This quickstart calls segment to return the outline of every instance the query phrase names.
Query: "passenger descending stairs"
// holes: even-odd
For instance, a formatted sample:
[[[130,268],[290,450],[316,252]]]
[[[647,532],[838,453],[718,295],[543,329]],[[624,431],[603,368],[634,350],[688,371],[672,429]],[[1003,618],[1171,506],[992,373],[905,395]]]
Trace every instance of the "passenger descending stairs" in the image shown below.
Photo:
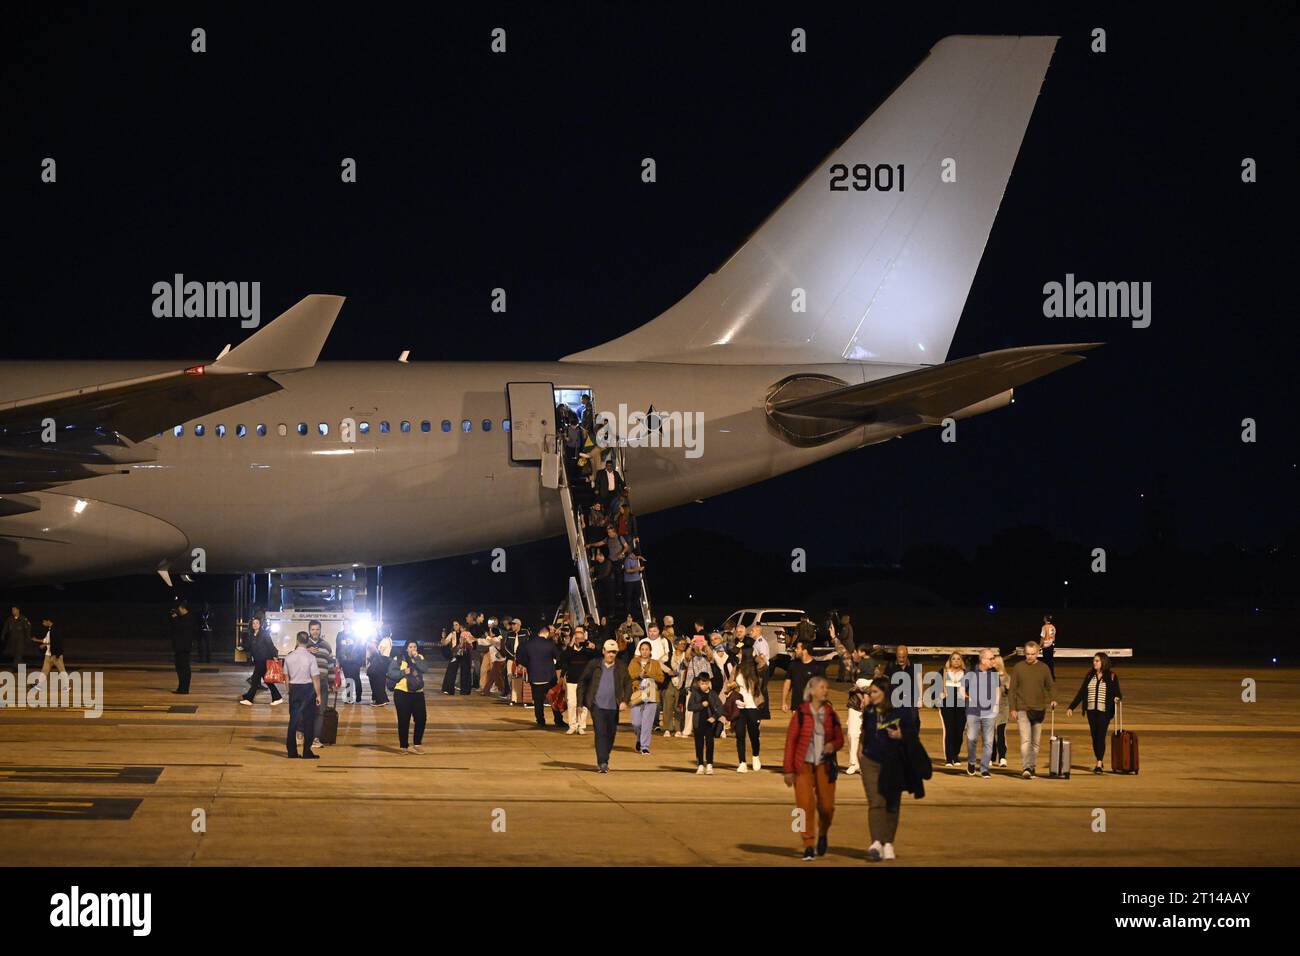
[[[557,444],[554,463],[550,468],[544,467],[544,472],[549,471],[558,478],[558,489],[561,499],[567,536],[576,574],[570,581],[568,605],[578,622],[582,620],[585,613],[598,623],[602,612],[607,615],[612,626],[623,618],[622,609],[598,607],[589,557],[584,534],[585,526],[581,507],[575,500],[567,469],[562,458],[562,451]],[[641,575],[639,601],[644,626],[648,628],[650,617],[650,605],[644,570]],[[626,482],[627,476],[623,447],[615,447],[616,466]],[[632,537],[636,538],[635,515],[633,519]],[[544,478],[543,484],[550,485]]]

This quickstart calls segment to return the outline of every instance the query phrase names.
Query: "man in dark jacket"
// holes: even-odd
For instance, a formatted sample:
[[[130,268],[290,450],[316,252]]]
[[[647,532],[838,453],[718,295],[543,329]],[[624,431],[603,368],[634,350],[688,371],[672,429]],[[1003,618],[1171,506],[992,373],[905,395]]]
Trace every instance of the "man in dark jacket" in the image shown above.
[[[179,602],[171,612],[170,616],[171,638],[173,650],[174,664],[178,679],[178,688],[171,693],[184,695],[188,695],[191,681],[190,657],[195,635],[194,621],[185,602]]]
[[[594,726],[597,769],[599,773],[607,773],[621,711],[629,709],[632,691],[631,679],[627,666],[618,659],[619,647],[615,640],[606,640],[603,645],[602,661],[587,664],[582,676],[577,697],[579,706],[587,708],[592,716]]]
[[[278,651],[268,632],[262,628],[260,618],[255,617],[250,624],[250,645],[248,649],[254,661],[254,665],[247,692],[240,699],[241,704],[251,706],[259,689],[263,686],[268,661],[278,656]],[[265,684],[269,689],[271,697],[271,706],[278,706],[283,700],[277,684]]]
[[[16,669],[23,660],[27,652],[27,646],[32,636],[31,624],[28,618],[21,614],[19,607],[13,606],[0,631],[0,639],[4,643]]]
[[[365,645],[346,630],[340,630],[336,636],[335,647],[339,666],[343,674],[342,695],[352,703],[359,703],[361,690],[360,676],[366,653]]]
[[[550,627],[542,626],[538,633],[523,644],[518,654],[518,663],[527,670],[527,681],[532,685],[533,702],[536,722],[539,727],[545,727],[546,694],[556,685],[556,665],[558,649],[550,637]],[[568,727],[559,712],[552,710],[556,727]]]

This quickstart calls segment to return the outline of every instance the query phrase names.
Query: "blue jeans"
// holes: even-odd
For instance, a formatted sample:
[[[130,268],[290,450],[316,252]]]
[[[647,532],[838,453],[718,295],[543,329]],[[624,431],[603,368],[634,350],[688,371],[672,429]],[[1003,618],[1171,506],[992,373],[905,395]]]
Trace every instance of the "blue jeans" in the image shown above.
[[[966,720],[966,728],[968,763],[973,765],[975,761],[976,746],[982,736],[982,760],[981,769],[988,770],[991,765],[996,723],[996,713],[984,716],[968,713]]]
[[[291,757],[297,757],[296,732],[304,732],[304,752],[310,752],[313,726],[316,718],[315,689],[312,684],[289,684],[289,703],[290,715],[286,739],[287,754]]]
[[[637,738],[639,748],[644,751],[649,749],[654,729],[654,720],[657,704],[652,702],[635,704],[631,708],[631,722]]]

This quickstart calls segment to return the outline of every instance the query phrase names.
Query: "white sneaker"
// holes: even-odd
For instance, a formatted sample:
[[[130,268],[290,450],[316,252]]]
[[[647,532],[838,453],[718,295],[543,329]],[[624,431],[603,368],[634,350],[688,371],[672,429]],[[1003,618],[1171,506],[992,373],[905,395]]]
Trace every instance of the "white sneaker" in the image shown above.
[[[422,746],[418,745],[411,745],[410,751],[415,754],[423,754],[424,752]]]
[[[1007,762],[1005,758],[1001,758],[998,762],[998,767],[1004,768],[1007,766]]]
[[[946,762],[945,765],[946,768],[951,768],[955,766],[952,762]]]
[[[896,856],[894,848],[892,843],[886,843],[883,847],[883,860],[895,860]]]
[[[665,738],[669,738],[672,737],[672,733],[669,731],[664,731],[662,735],[664,739]]]
[[[760,771],[762,768],[761,762],[759,757],[756,754],[752,759],[752,763],[754,771]]]
[[[585,735],[586,733],[586,728],[582,726],[580,726],[578,730],[578,734],[581,735]]]
[[[748,772],[748,767],[746,763],[742,763],[738,765],[737,770],[738,773],[744,773]]]
[[[281,698],[275,700],[271,702],[270,706],[274,707],[283,704],[285,700],[282,696]]]
[[[250,700],[241,697],[239,700],[240,705],[248,706],[252,707],[252,703]]]
[[[867,856],[870,861],[875,862],[882,860],[883,851],[879,841],[874,841],[868,849]]]
[[[696,775],[704,775],[706,772],[705,767],[703,764],[697,766]]]
[[[566,732],[566,735],[575,735],[578,731],[578,727],[575,725],[571,725]]]
[[[315,749],[323,746],[320,738],[314,738],[312,745],[312,748]]]
[[[845,769],[845,773],[850,775],[855,774],[859,771],[859,767],[852,765]]]
[[[714,771],[712,764],[707,764],[705,771],[706,775],[713,775]]]

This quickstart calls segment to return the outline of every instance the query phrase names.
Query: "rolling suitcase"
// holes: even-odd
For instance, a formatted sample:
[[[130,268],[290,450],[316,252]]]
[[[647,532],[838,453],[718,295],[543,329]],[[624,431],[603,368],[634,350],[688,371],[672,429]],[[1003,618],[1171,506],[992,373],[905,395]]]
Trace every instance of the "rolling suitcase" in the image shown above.
[[[1139,760],[1138,739],[1135,732],[1123,730],[1122,711],[1122,701],[1117,701],[1117,728],[1112,737],[1112,770],[1116,773],[1130,773],[1137,774],[1139,770]]]
[[[1051,777],[1069,779],[1071,763],[1071,744],[1068,739],[1057,737],[1054,730],[1054,710],[1053,708],[1050,740],[1049,773]]]
[[[337,710],[332,706],[325,706],[322,710],[322,722],[320,736],[321,744],[330,745],[336,744],[339,718]]]

